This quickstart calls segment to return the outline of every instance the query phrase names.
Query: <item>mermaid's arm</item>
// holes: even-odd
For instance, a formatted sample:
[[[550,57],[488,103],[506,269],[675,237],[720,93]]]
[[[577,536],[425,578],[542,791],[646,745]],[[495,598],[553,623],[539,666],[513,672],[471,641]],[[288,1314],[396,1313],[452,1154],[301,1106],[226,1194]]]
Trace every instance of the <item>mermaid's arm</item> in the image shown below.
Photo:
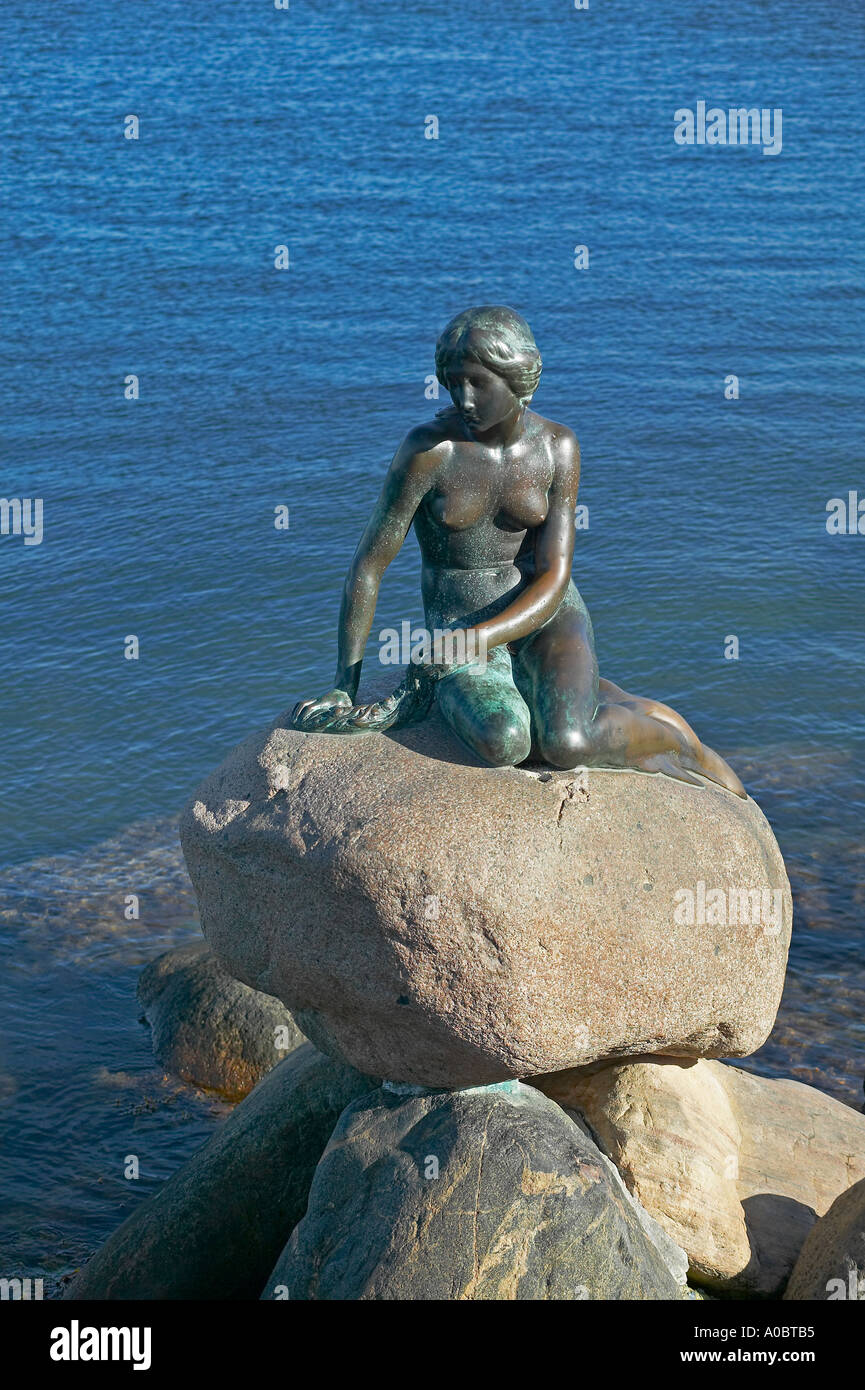
[[[565,595],[571,577],[575,532],[575,513],[580,471],[579,445],[572,431],[563,429],[556,439],[554,479],[549,493],[547,519],[537,528],[535,544],[535,576],[514,602],[493,618],[481,622],[468,631],[475,633],[481,650],[517,640],[541,627],[556,611]]]
[[[422,427],[409,432],[395,454],[373,513],[360,541],[344,584],[338,631],[338,657],[334,689],[318,699],[299,702],[293,712],[293,721],[302,727],[329,715],[337,708],[351,706],[358,688],[364,651],[374,617],[379,587],[384,571],[400,550],[418,507],[428,489],[436,460],[432,454],[428,429]]]
[[[340,612],[336,685],[355,697],[359,682],[363,655],[374,617],[379,587],[385,570],[401,549],[417,509],[429,487],[430,455],[418,451],[423,430],[410,432],[395,454],[373,513],[360,541],[345,581]]]

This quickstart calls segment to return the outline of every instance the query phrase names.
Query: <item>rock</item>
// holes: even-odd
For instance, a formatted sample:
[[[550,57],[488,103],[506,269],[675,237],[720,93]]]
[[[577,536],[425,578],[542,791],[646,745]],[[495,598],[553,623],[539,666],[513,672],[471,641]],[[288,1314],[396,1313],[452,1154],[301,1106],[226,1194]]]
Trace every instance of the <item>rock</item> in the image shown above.
[[[586,1138],[596,1147],[598,1158],[623,1200],[630,1206],[645,1234],[657,1249],[683,1296],[692,1297],[695,1293],[687,1285],[689,1269],[689,1259],[685,1250],[673,1240],[667,1231],[642,1205],[629,1191],[614,1163],[597,1145],[593,1134],[580,1113],[574,1110],[567,1110],[568,1117],[576,1124]]]
[[[859,1181],[838,1196],[829,1209],[813,1226],[803,1246],[784,1295],[786,1300],[821,1301],[853,1300],[865,1302],[865,1179]]]
[[[367,1072],[427,1086],[457,1087],[546,1073],[597,1059],[641,1054],[744,1055],[761,1045],[773,1024],[783,982],[791,918],[790,891],[777,842],[757,805],[714,786],[694,787],[657,774],[591,769],[575,773],[488,767],[472,759],[436,714],[420,725],[394,732],[341,736],[295,732],[283,720],[240,745],[198,791],[182,818],[181,840],[200,907],[204,934],[227,968],[248,985],[280,998],[315,1045]],[[768,896],[744,909],[735,893],[748,888]]]
[[[751,1256],[744,1214],[732,1174],[741,1148],[741,1132],[718,1072],[721,1064],[704,1061],[689,1065],[655,1062],[605,1066],[586,1074],[571,1071],[559,1077],[539,1079],[536,1084],[565,1107],[581,1111],[600,1144],[616,1164],[629,1190],[688,1253],[692,1275],[712,1285],[745,1268]]]
[[[565,1107],[578,1110],[621,1173],[628,1188],[689,1255],[691,1277],[714,1291],[760,1296],[778,1296],[814,1222],[849,1185],[865,1175],[865,1117],[815,1089],[792,1080],[769,1080],[716,1061],[678,1062],[667,1058],[597,1066],[537,1080],[539,1087]]]
[[[265,1286],[262,1297],[301,1300],[473,1300],[678,1299],[683,1292],[608,1173],[593,1142],[555,1104],[531,1088],[512,1081],[501,1086],[457,1092],[396,1093],[386,1087],[356,1101],[343,1113],[315,1174],[306,1216],[296,1229]]]
[[[231,1099],[243,1098],[272,1067],[305,1040],[285,1006],[276,998],[245,986],[225,971],[203,940],[169,950],[146,967],[139,980],[138,997],[151,1028],[155,1057],[168,1071],[188,1081],[218,1091]]]
[[[292,1228],[303,1216],[314,1171],[341,1111],[351,1101],[379,1084],[323,1056],[307,1043],[276,1066],[234,1110],[220,1130],[152,1197],[144,1201],[76,1275],[64,1297],[72,1299],[256,1299]]]

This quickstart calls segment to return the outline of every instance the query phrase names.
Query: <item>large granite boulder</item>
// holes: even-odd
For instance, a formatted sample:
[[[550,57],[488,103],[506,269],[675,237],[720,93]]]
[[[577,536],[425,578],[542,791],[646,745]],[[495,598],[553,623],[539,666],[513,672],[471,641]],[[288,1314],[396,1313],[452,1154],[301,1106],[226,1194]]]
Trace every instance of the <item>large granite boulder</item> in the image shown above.
[[[580,1113],[639,1201],[689,1254],[691,1278],[718,1293],[753,1296],[779,1296],[815,1222],[850,1185],[865,1177],[865,1116],[810,1086],[791,1080],[767,1079],[717,1061],[657,1060],[591,1067],[536,1081],[559,1104]]]
[[[865,1301],[865,1178],[842,1193],[811,1230],[803,1246],[784,1295],[785,1300],[820,1301]]]
[[[296,1229],[265,1286],[262,1297],[301,1300],[485,1300],[680,1299],[683,1289],[606,1169],[595,1145],[557,1105],[532,1088],[512,1081],[500,1087],[409,1096],[383,1088],[350,1105],[341,1117],[316,1172],[306,1216]]]
[[[315,1045],[371,1074],[431,1086],[463,1086],[546,1073],[599,1059],[650,1053],[692,1056],[746,1055],[762,1044],[772,1027],[782,988],[791,923],[790,891],[779,847],[758,806],[713,785],[699,787],[644,773],[593,769],[571,772],[488,767],[472,759],[435,713],[421,725],[395,732],[341,736],[295,732],[284,718],[242,743],[200,788],[182,817],[181,838],[208,942],[229,970],[249,986],[280,998]]]
[[[243,985],[226,971],[203,940],[170,949],[151,962],[140,975],[137,992],[145,1018],[151,1028],[155,1057],[166,1070],[192,1083],[215,1091],[236,1101],[244,1097],[271,1068],[306,1040],[281,1001]]]
[[[88,1300],[131,1300],[256,1299],[293,1227],[304,1215],[314,1171],[342,1109],[356,1098],[374,1089],[379,1083],[323,1056],[306,1043],[271,1070],[210,1140],[154,1195],[143,1202],[75,1276],[64,1297]]]

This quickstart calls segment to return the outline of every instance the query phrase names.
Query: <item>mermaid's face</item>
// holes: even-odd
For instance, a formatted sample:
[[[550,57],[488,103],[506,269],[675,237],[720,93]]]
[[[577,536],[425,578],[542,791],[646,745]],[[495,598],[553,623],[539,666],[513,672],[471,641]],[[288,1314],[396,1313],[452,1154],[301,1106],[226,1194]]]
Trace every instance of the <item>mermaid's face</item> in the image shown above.
[[[519,409],[520,403],[502,377],[474,359],[466,357],[452,367],[447,373],[447,388],[456,408],[470,433],[481,434],[491,429]]]

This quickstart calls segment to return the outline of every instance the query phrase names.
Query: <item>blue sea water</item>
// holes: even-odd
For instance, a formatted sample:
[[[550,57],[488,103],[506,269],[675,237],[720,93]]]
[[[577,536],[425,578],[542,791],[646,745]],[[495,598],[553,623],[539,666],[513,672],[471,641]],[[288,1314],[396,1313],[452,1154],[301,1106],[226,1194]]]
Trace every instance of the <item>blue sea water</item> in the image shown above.
[[[441,405],[425,396],[436,336],[455,311],[482,302],[510,303],[530,320],[546,364],[534,406],[579,434],[590,529],[579,534],[573,575],[593,615],[602,675],[674,705],[733,763],[770,818],[788,863],[797,903],[788,986],[775,1034],[751,1066],[808,1080],[856,1104],[864,1070],[865,534],[829,535],[826,503],[855,489],[863,500],[863,13],[858,0],[733,0],[726,5],[623,0],[510,0],[472,7],[444,0],[292,0],[288,11],[262,0],[41,5],[5,0],[0,25],[6,63],[0,112],[4,278],[0,373],[3,496],[44,499],[43,543],[1,535],[3,739],[0,1110],[3,1268],[63,1273],[203,1140],[226,1107],[161,1078],[133,1000],[139,965],[196,928],[170,818],[199,778],[252,728],[331,684],[340,585],[392,454],[405,432]],[[783,150],[676,145],[673,112],[698,105],[782,109]],[[385,577],[375,629],[422,617],[413,537]],[[137,1186],[122,1179],[122,1157],[139,1145],[148,1157]],[[141,921],[123,919],[125,894],[142,895]],[[740,378],[739,400],[724,399],[728,374]],[[589,269],[574,268],[575,246],[589,247]],[[125,638],[136,635],[140,659],[124,659]],[[276,507],[289,507],[289,530],[274,527]],[[139,139],[123,137],[128,115],[139,117]],[[724,659],[728,637],[739,638],[739,660]],[[289,269],[274,268],[277,246],[288,247]],[[140,380],[137,401],[123,394],[130,373]]]

